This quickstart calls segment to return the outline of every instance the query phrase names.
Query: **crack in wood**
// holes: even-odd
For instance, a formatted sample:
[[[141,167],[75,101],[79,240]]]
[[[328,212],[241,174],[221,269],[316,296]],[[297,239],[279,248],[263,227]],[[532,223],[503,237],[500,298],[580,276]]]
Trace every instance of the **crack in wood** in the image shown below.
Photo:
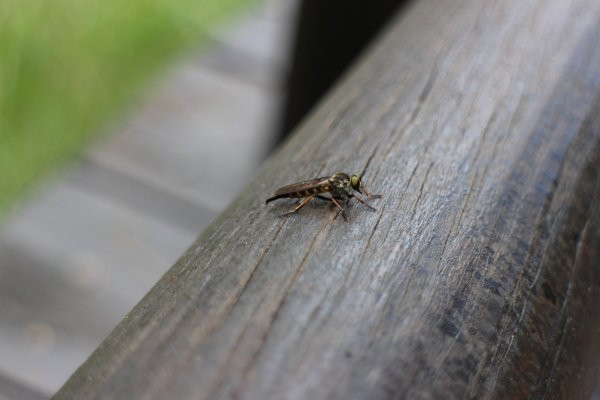
[[[440,59],[442,52],[440,52],[436,57],[427,79],[423,88],[420,93],[418,98],[417,103],[412,113],[409,121],[408,126],[413,125],[416,119],[420,112],[422,106],[426,100],[430,93],[439,73],[439,69]]]
[[[555,374],[558,365],[558,361],[564,344],[564,341],[568,333],[567,329],[570,322],[571,318],[566,316],[567,311],[567,306],[572,296],[572,291],[575,273],[576,271],[582,264],[577,261],[579,260],[582,247],[582,243],[585,243],[587,238],[590,221],[589,215],[585,224],[577,239],[575,246],[575,252],[572,263],[572,267],[569,273],[566,292],[561,307],[560,316],[559,318],[561,322],[560,327],[557,332],[559,336],[559,342],[553,353],[554,355],[552,363],[548,374],[545,380],[547,382],[551,382]],[[543,400],[548,393],[550,385],[546,385],[541,398]]]
[[[242,379],[242,382],[238,388],[234,390],[233,395],[234,398],[239,398],[239,394],[242,390],[248,380],[248,376],[253,366],[257,360],[268,339],[269,334],[274,325],[281,310],[286,301],[296,279],[301,272],[310,254],[312,254],[312,248],[323,231],[323,230],[326,225],[322,224],[320,229],[315,235],[307,251],[294,272],[285,290],[272,315],[267,328],[261,337],[261,344],[251,357],[250,360],[244,369],[244,375]]]
[[[224,374],[225,368],[233,357],[237,350],[245,333],[247,324],[245,325],[237,336],[236,339],[224,358],[223,362],[218,367],[211,384],[208,385],[207,393],[209,393],[209,397],[217,384],[224,379]],[[267,245],[257,261],[249,276],[244,283],[240,292],[234,301],[234,302],[230,308],[231,311],[237,305],[240,299],[254,276],[255,273],[278,236],[286,222],[281,222],[275,234],[268,245]]]
[[[418,206],[422,196],[424,187],[426,183],[430,172],[435,162],[431,162],[426,172],[420,187],[418,196],[413,207],[412,213],[410,218],[409,219],[409,220],[413,220]]]

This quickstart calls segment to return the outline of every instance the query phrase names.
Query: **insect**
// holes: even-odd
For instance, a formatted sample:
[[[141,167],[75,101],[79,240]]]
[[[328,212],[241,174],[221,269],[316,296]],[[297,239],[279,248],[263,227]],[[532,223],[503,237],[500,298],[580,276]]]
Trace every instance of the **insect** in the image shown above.
[[[381,198],[381,195],[371,195],[365,188],[362,183],[360,175],[356,174],[350,176],[345,173],[337,173],[331,176],[313,179],[296,183],[282,187],[276,190],[273,197],[266,200],[266,204],[272,201],[282,198],[304,198],[295,208],[288,212],[281,215],[282,216],[290,215],[298,211],[314,198],[331,202],[338,208],[338,214],[341,213],[345,221],[348,222],[342,202],[345,206],[351,198],[354,198],[371,210],[376,212],[376,209],[369,205],[359,196],[355,192],[365,195],[370,198]],[[329,192],[330,197],[322,195]]]

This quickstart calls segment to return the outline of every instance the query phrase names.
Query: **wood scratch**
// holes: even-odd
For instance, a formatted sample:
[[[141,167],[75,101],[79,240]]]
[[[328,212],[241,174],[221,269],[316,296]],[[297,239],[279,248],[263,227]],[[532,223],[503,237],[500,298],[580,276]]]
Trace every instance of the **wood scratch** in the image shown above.
[[[561,327],[559,330],[560,340],[556,349],[554,352],[554,357],[546,381],[551,381],[557,369],[559,357],[567,334],[567,329],[571,319],[570,317],[566,317],[566,309],[572,294],[575,271],[577,269],[582,248],[586,238],[587,238],[590,221],[588,217],[584,226],[579,236],[575,245],[575,254],[573,260],[572,267],[569,275],[566,292],[561,308],[560,319],[562,322]],[[542,395],[541,399],[545,398],[551,385],[547,385]]]
[[[491,127],[497,118],[497,111],[498,110],[494,109],[487,122],[478,144],[478,145],[474,159],[474,163],[476,163],[479,158],[482,147],[483,148],[486,141],[488,135],[491,129]]]
[[[520,323],[525,313],[525,312],[527,305],[527,298],[524,298],[523,306],[519,317],[517,321],[517,326]]]
[[[436,80],[438,75],[439,65],[439,60],[441,53],[436,57],[436,59],[433,66],[430,71],[429,75],[425,84],[419,95],[418,99],[417,104],[412,113],[409,121],[408,126],[412,125],[415,121],[420,112],[422,106],[430,93],[433,86]]]
[[[393,129],[388,139],[391,142],[394,137],[400,132],[402,132],[408,127],[414,124],[421,110],[422,106],[428,97],[436,80],[439,73],[439,66],[442,53],[440,52],[436,57],[433,66],[430,71],[427,79],[420,93],[415,106],[408,121],[404,123],[397,129]],[[393,146],[388,146],[383,156],[383,161],[387,160]]]
[[[521,322],[526,310],[528,302],[526,297],[524,300],[522,309],[518,319],[515,325],[515,333],[517,330]],[[501,366],[511,349],[514,339],[515,334],[512,335],[511,333],[509,342],[507,348],[499,362]],[[497,382],[498,374],[495,374],[492,382],[491,387],[494,388]],[[493,358],[492,363],[493,365]],[[494,356],[495,357],[496,353]]]
[[[471,198],[474,186],[475,178],[475,174],[472,179],[464,202],[462,207],[461,208],[460,214],[458,220],[456,224],[459,225],[463,219],[464,213],[466,209],[470,199]]]
[[[229,310],[233,309],[239,301],[249,284],[259,266],[284,226],[284,223],[281,223],[278,228],[275,234],[263,251],[257,261],[249,276],[244,283],[241,290],[229,308]],[[231,359],[235,353],[239,345],[244,334],[245,326],[236,339],[233,345],[228,352],[215,375],[213,382],[209,387],[213,387],[218,382],[222,379],[225,366],[228,365]],[[207,335],[213,331],[215,327],[208,331]],[[212,389],[208,389],[208,393],[211,393]]]
[[[420,160],[418,160],[415,166],[412,171],[410,176],[406,183],[402,192],[400,196],[399,203],[399,207],[402,203],[402,201],[407,190],[411,183],[411,182],[415,175],[416,171],[418,168],[420,164]]]
[[[438,272],[443,259],[443,255],[445,254],[448,242],[450,237],[455,229],[455,227],[459,225],[462,220],[464,213],[472,193],[475,179],[475,175],[471,180],[470,186],[468,190],[467,195],[464,202],[459,215],[458,220],[455,215],[448,233],[446,236],[442,249],[442,251],[440,255],[440,259],[437,268]]]
[[[361,174],[361,177],[365,177],[364,176],[367,170],[379,147],[379,144],[377,144],[373,150],[365,165]]]
[[[260,344],[258,348],[251,357],[244,370],[244,375],[242,382],[238,388],[234,390],[234,397],[238,397],[239,393],[247,381],[249,373],[263,349],[266,342],[267,342],[269,334],[283,307],[287,300],[294,283],[301,272],[309,255],[313,253],[313,248],[323,230],[324,225],[321,225],[321,229],[317,232],[298,266],[294,271],[293,275],[288,284],[281,298],[272,314],[268,324],[268,328],[264,332],[261,337]]]
[[[416,210],[420,202],[423,192],[424,187],[428,178],[428,176],[435,162],[431,162],[425,174],[424,178],[420,187],[418,196],[413,208],[410,219],[412,221],[416,213]]]
[[[367,241],[367,243],[363,251],[360,263],[361,265],[363,261],[366,254],[366,252],[370,245],[372,239],[376,231],[381,220],[385,210],[386,204],[384,204],[381,209],[381,212],[377,221],[371,232]]]
[[[278,228],[275,234],[268,244],[267,244],[265,248],[261,254],[251,272],[248,277],[245,281],[240,292],[232,305],[232,309],[236,305],[248,286],[259,266],[272,246],[282,229],[285,223],[281,223]]]

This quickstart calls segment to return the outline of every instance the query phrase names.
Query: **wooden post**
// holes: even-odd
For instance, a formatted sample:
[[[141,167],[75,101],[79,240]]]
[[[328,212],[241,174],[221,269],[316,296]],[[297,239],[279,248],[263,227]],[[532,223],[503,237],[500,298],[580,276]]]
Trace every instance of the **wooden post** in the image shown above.
[[[600,113],[600,4],[597,0],[497,1],[455,0],[419,0],[399,16],[371,50],[266,165],[258,177],[209,228],[71,378],[54,398],[235,399],[585,399],[592,391],[600,358]],[[342,171],[359,173],[365,169],[364,182],[369,190],[385,197],[372,201],[377,213],[353,202],[346,224],[327,203],[312,202],[294,216],[279,218],[294,202],[280,200],[265,207],[264,200],[280,185]]]
[[[411,0],[326,0],[300,0],[296,28],[296,32],[288,81],[286,99],[278,134],[278,143],[287,137],[295,127],[357,57],[400,7],[404,6]]]

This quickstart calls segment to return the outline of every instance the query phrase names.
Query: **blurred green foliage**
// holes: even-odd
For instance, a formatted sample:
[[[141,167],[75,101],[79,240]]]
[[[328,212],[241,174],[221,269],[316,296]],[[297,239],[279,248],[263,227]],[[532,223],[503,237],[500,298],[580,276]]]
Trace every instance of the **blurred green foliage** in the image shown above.
[[[108,118],[116,113],[133,98],[145,82],[173,57],[201,41],[206,31],[243,6],[243,0],[1,0],[0,5],[0,217],[6,213],[10,204],[57,162],[75,154],[92,134],[97,133]]]

